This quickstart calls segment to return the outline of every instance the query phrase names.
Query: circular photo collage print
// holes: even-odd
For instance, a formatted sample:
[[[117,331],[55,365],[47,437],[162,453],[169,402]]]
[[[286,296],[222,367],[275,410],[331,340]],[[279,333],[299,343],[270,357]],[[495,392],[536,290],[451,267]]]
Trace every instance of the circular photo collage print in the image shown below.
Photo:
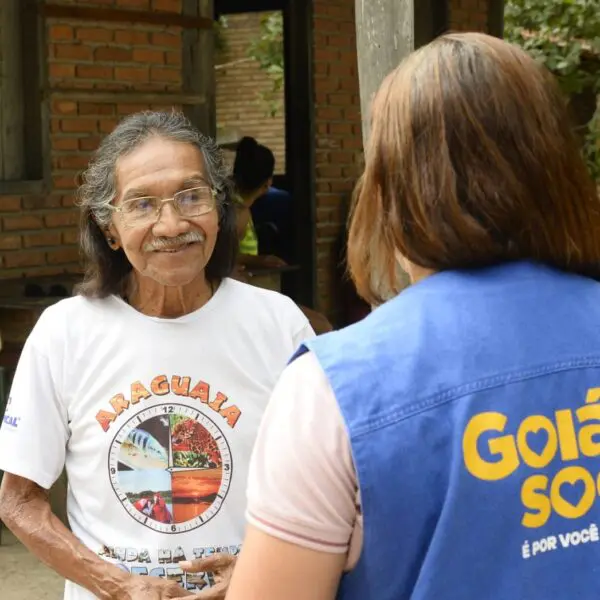
[[[232,463],[229,446],[223,434],[213,421],[197,410],[181,404],[163,404],[146,409],[132,418],[120,429],[112,443],[109,455],[109,469],[112,486],[122,505],[136,521],[154,530],[165,533],[180,533],[200,527],[217,514],[225,498],[231,481]]]

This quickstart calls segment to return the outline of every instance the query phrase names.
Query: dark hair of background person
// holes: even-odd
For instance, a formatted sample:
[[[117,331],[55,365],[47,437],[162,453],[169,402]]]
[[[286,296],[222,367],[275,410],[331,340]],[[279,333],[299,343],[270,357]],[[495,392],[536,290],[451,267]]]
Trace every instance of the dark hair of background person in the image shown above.
[[[552,74],[520,48],[482,33],[446,34],[409,56],[383,83],[373,102],[371,135],[366,152],[365,171],[355,191],[350,220],[348,255],[349,270],[361,296],[371,304],[380,304],[386,298],[381,290],[400,291],[397,276],[397,253],[416,265],[437,271],[486,267],[510,261],[529,260],[600,280],[600,203],[597,190],[585,165],[568,114],[565,100]]]
[[[202,155],[207,178],[217,195],[217,209],[219,213],[219,229],[214,249],[205,269],[206,280],[216,284],[232,273],[237,258],[238,244],[235,220],[236,210],[232,200],[232,188],[223,159],[221,151],[212,139],[200,133],[183,114],[177,111],[167,112],[144,111],[127,116],[100,144],[82,177],[83,182],[78,191],[78,200],[81,210],[80,243],[86,264],[85,279],[76,292],[89,297],[106,297],[113,294],[121,294],[132,267],[122,249],[112,250],[108,245],[103,229],[110,224],[113,213],[109,206],[116,197],[116,169],[119,158],[133,152],[151,138],[157,136],[168,140],[195,145]]]
[[[253,137],[243,137],[239,142],[236,149],[236,153],[233,170],[233,179],[238,192],[242,194],[254,192],[263,185],[273,176],[275,165],[275,160],[273,152],[267,147],[258,143]]]

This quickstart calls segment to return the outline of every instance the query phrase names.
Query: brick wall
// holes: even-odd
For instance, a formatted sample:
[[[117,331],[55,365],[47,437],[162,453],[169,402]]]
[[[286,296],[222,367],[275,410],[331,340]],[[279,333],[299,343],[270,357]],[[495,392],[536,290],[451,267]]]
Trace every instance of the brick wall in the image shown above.
[[[285,129],[284,94],[283,89],[271,98],[279,107],[274,117],[269,114],[270,104],[265,102],[259,95],[264,92],[269,93],[272,89],[272,81],[268,74],[260,68],[257,62],[248,60],[248,50],[252,41],[260,35],[260,21],[266,13],[248,13],[227,16],[228,27],[223,30],[224,50],[217,55],[216,89],[217,123],[218,131],[227,139],[232,136],[238,138],[247,135],[254,137],[273,151],[276,159],[276,173],[285,173]]]
[[[330,315],[335,316],[336,265],[336,241],[343,229],[344,209],[360,171],[362,148],[355,41],[354,0],[314,0],[314,87],[316,146],[317,260],[318,305]],[[128,103],[104,104],[54,98],[51,107],[51,155],[53,179],[51,193],[41,196],[0,196],[0,278],[67,272],[78,270],[77,213],[72,204],[77,175],[85,166],[90,152],[122,115],[149,107]],[[107,23],[94,23],[48,20],[48,67],[51,87],[64,89],[179,90],[181,83],[181,31],[175,28]],[[266,125],[259,123],[258,114],[233,108],[232,89],[239,95],[240,78],[247,77],[259,90],[264,81],[251,62],[218,71],[219,120],[222,125],[255,115],[258,129],[245,128],[239,133],[253,135],[282,154],[283,137],[265,138]],[[488,0],[451,0],[452,27],[456,29],[486,29]],[[228,53],[218,61],[245,57],[246,40],[258,29],[257,15],[230,18],[231,38]],[[71,0],[71,3],[129,8],[181,11],[181,0]],[[277,163],[284,165],[281,154]]]
[[[317,273],[317,285],[318,307],[335,320],[336,314],[336,291],[338,284],[336,269],[338,265],[337,240],[345,225],[345,204],[348,200],[360,171],[362,156],[362,141],[355,41],[354,0],[314,0],[314,74],[316,133]],[[487,27],[488,0],[450,0],[451,29],[485,31]]]
[[[316,148],[316,208],[318,308],[335,319],[336,306],[335,293],[336,288],[337,244],[345,219],[344,204],[348,201],[359,174],[362,157],[362,140],[353,0],[314,0],[314,80]]]
[[[450,0],[450,25],[451,29],[459,31],[487,31],[488,27],[488,22],[489,0]]]
[[[50,193],[38,196],[0,196],[0,278],[15,277],[25,274],[32,276],[78,271],[77,223],[78,214],[73,202],[77,176],[86,166],[90,153],[123,115],[143,109],[166,107],[125,103],[101,103],[53,96],[50,107],[50,123],[52,178]],[[170,27],[47,19],[48,84],[51,88],[69,90],[93,90],[178,91],[181,87],[181,29]],[[181,11],[182,0],[71,0],[71,4],[106,7],[111,6],[127,9]]]

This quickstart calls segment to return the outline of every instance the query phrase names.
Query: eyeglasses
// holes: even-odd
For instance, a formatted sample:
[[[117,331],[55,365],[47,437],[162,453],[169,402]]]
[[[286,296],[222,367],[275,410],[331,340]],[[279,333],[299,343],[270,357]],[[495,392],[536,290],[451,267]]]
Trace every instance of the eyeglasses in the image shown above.
[[[164,204],[171,202],[176,212],[183,218],[193,218],[209,213],[216,207],[216,192],[208,186],[200,186],[177,192],[172,198],[161,199],[156,197],[140,197],[126,200],[118,206],[111,206],[114,211],[120,213],[124,221],[133,224],[149,223],[158,219]]]

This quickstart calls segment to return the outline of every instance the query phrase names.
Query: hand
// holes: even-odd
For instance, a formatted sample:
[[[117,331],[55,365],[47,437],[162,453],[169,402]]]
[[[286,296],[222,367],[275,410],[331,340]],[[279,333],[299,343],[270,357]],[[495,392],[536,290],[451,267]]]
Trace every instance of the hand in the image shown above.
[[[114,600],[166,600],[185,597],[190,594],[175,582],[156,577],[148,576],[129,576],[121,586],[118,592],[114,597]]]
[[[206,600],[224,600],[227,592],[237,558],[232,555],[224,553],[217,553],[203,559],[197,559],[190,561],[180,562],[179,565],[186,573],[201,573],[208,572],[213,574],[215,585],[194,595],[189,597],[190,600],[194,598]]]

